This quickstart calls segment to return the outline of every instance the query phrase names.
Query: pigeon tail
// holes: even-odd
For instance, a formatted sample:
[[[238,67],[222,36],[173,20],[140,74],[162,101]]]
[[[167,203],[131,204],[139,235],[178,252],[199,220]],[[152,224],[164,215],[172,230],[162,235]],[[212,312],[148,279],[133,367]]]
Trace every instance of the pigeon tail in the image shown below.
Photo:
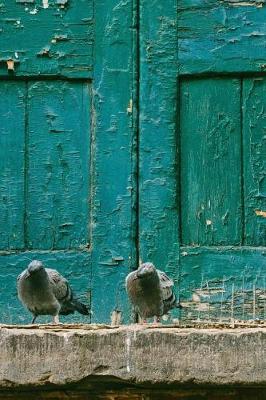
[[[72,301],[71,302],[76,311],[78,311],[80,314],[85,315],[90,315],[90,311],[87,306],[82,303],[76,299],[72,299]]]

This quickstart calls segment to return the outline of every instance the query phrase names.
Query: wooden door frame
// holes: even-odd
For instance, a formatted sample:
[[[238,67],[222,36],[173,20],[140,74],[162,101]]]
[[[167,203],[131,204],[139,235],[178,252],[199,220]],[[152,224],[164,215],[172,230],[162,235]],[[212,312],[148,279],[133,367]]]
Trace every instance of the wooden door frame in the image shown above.
[[[178,147],[177,138],[178,110],[177,86],[178,80],[177,45],[177,0],[169,0],[166,5],[160,0],[156,0],[152,2],[145,0],[140,0],[140,54],[139,135],[139,235],[140,259],[154,262],[158,268],[168,272],[178,287],[180,274],[179,263],[179,240],[178,183],[177,171],[178,165]]]

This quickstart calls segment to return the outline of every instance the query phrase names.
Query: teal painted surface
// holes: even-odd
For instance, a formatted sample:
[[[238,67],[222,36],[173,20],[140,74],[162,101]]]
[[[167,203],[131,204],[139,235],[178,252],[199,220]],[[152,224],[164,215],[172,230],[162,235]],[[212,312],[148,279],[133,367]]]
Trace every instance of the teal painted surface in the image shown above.
[[[190,80],[182,82],[180,89],[181,94],[180,117],[181,159],[180,169],[181,183],[181,221],[182,245],[232,245],[240,244],[242,239],[242,231],[241,164],[241,107],[240,103],[241,89],[241,84],[238,79],[214,79]]]
[[[91,116],[90,105],[91,100],[89,83],[51,82],[39,81],[28,85],[27,111],[28,109],[26,140],[27,175],[26,180],[26,219],[25,223],[26,235],[26,247],[32,249],[69,249],[89,247],[89,195],[90,187],[89,183],[90,169],[90,120]]]
[[[135,103],[133,66],[135,62],[135,56],[133,52],[135,36],[135,28],[133,27],[134,5],[131,1],[124,1],[112,0],[108,1],[100,0],[95,3],[95,18],[96,22],[95,41],[95,49],[93,113],[93,121],[94,127],[92,143],[93,174],[92,213],[92,295],[93,321],[110,321],[110,313],[115,309],[122,310],[124,321],[128,321],[130,311],[125,290],[125,278],[129,270],[136,267],[136,254],[135,193],[136,189],[135,180],[136,157],[135,148],[135,132],[133,110],[130,102]]]
[[[178,228],[179,224],[177,194],[178,189],[177,180],[177,138],[176,134],[177,128],[177,67],[176,14],[177,10],[175,0],[166,3],[159,0],[153,1],[140,0],[140,80],[139,139],[139,243],[141,260],[153,262],[158,268],[165,271],[177,282],[179,278],[179,235]]]
[[[4,2],[0,8],[3,29],[0,33],[0,74],[10,80],[1,82],[0,116],[1,120],[0,223],[0,314],[1,322],[29,322],[29,317],[16,298],[15,277],[34,258],[41,258],[49,267],[56,268],[68,278],[80,298],[92,307],[94,322],[108,322],[113,309],[122,310],[124,323],[130,320],[130,309],[125,291],[124,281],[128,271],[135,268],[140,260],[151,261],[174,279],[184,307],[178,316],[185,321],[199,319],[217,320],[265,318],[265,164],[264,115],[265,85],[258,72],[263,71],[265,8],[257,3],[247,6],[232,2],[182,1],[142,0],[85,2],[76,0],[39,2],[40,1]],[[9,57],[15,60],[14,71],[6,71]],[[73,318],[66,317],[66,321],[88,321],[78,315]]]
[[[1,193],[2,197],[1,230],[2,237],[1,246],[2,250],[15,249],[56,249],[81,248],[89,245],[89,229],[88,225],[89,215],[89,192],[90,156],[89,152],[90,134],[90,92],[89,85],[85,83],[72,83],[57,81],[44,82],[40,81],[35,83],[1,82],[0,86],[3,93],[2,99],[8,98],[2,104],[1,111],[2,129],[1,133],[2,151],[1,161],[2,165]],[[71,113],[72,108],[76,112]]]
[[[255,76],[266,68],[262,61],[265,56],[265,6],[260,2],[248,2],[180,1],[178,16],[178,67],[181,83],[179,90],[181,101],[178,135],[181,139],[181,163],[177,173],[180,178],[181,195],[179,201],[182,218],[180,228],[182,234],[180,294],[184,306],[181,317],[184,321],[199,320],[220,321],[253,319],[265,319],[265,281],[266,277],[265,238],[265,216],[266,204],[264,190],[265,169],[264,110],[265,99],[264,78]],[[245,77],[244,72],[249,72],[249,77]],[[204,79],[199,79],[204,72]]]
[[[178,5],[178,59],[179,69],[182,74],[217,73],[244,72],[260,72],[265,70],[265,61],[266,9],[263,1],[232,1],[202,0],[179,0]]]
[[[24,132],[23,130],[25,118],[25,83],[20,83],[10,82],[4,83],[0,83],[0,105],[1,115],[0,138],[0,228],[0,250],[20,249],[24,247],[24,210],[23,206],[24,202],[24,169],[25,165],[24,156]]]
[[[255,78],[222,78],[186,79],[181,85],[181,116],[180,120],[181,152],[180,174],[181,178],[181,218],[182,244],[191,246],[181,248],[182,279],[180,289],[185,305],[182,315],[183,319],[197,319],[222,320],[230,318],[243,319],[266,319],[265,284],[266,275],[265,240],[265,215],[266,205],[264,189],[265,170],[264,115],[263,111],[265,102],[265,78]],[[220,244],[220,247],[201,247]],[[239,247],[223,247],[226,245]]]
[[[183,321],[200,320],[265,319],[265,248],[256,246],[265,246],[265,205],[264,186],[265,168],[263,119],[264,111],[264,87],[262,82],[254,82],[252,75],[265,70],[265,8],[263,2],[172,1],[163,4],[159,1],[148,2],[140,0],[140,138],[139,199],[140,257],[151,261],[174,276],[183,306],[180,316]],[[242,78],[247,71],[250,78]],[[204,79],[199,79],[204,74]]]
[[[181,252],[182,272],[180,294],[183,306],[181,318],[185,321],[210,321],[257,320],[265,320],[266,314],[266,304],[265,300],[266,282],[266,252],[265,248],[257,247],[247,247],[243,246],[233,247],[182,247]]]
[[[135,4],[129,1],[91,2],[69,0],[61,2],[48,1],[50,7],[44,8],[41,2],[3,3],[0,11],[6,16],[15,14],[18,20],[23,18],[24,28],[17,28],[14,21],[10,23],[9,36],[3,30],[0,37],[10,49],[14,49],[18,42],[26,49],[23,56],[18,51],[20,63],[15,63],[15,71],[9,73],[9,82],[0,82],[3,94],[8,93],[10,109],[6,112],[4,99],[0,101],[0,119],[5,122],[6,139],[2,138],[1,159],[5,181],[1,181],[1,196],[8,194],[7,200],[13,209],[4,206],[3,221],[1,225],[0,284],[0,322],[29,323],[29,314],[21,306],[16,295],[16,277],[34,257],[43,260],[46,266],[58,269],[70,282],[78,296],[92,308],[92,322],[110,322],[110,314],[115,308],[123,311],[124,321],[128,321],[130,314],[124,283],[126,275],[136,264],[136,130],[135,126],[136,112],[132,106],[136,104],[135,67],[135,62],[136,30],[133,26],[135,15]],[[67,322],[78,321],[88,322],[88,318],[77,315],[64,318]],[[50,51],[36,55],[46,44],[50,44]],[[21,141],[13,141],[12,131],[20,134]],[[5,62],[0,65],[3,75],[7,74]],[[13,39],[17,29],[21,29],[19,39]],[[59,80],[53,76],[47,79],[47,75],[61,75]],[[17,81],[16,77],[23,77],[23,82]],[[18,238],[14,238],[14,228],[18,234]],[[15,186],[8,189],[10,183]]]
[[[245,179],[244,183],[246,228],[245,243],[249,245],[266,246],[266,154],[265,122],[266,92],[266,78],[256,78],[254,79],[246,79],[243,83],[243,125],[244,173]]]
[[[6,60],[10,59],[14,60],[16,76],[60,75],[70,77],[88,78],[92,75],[93,59],[93,0],[81,0],[77,1],[71,0],[34,0],[18,1],[3,0],[0,7],[0,22],[1,26],[0,37],[0,75],[8,76]]]

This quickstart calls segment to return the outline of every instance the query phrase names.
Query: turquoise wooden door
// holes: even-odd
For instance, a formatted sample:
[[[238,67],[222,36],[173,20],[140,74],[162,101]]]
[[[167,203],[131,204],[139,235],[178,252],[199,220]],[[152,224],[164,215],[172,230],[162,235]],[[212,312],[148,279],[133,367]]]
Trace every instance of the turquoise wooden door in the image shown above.
[[[189,0],[171,1],[166,6],[159,0],[152,2],[141,0],[140,15],[140,127],[140,234],[141,258],[154,260],[157,265],[167,270],[175,278],[183,305],[181,316],[185,321],[198,320],[265,319],[266,222],[265,111],[266,104],[265,47],[265,26],[266,10],[264,1],[253,2]]]
[[[0,170],[0,322],[29,322],[29,315],[19,304],[16,294],[16,277],[32,259],[42,259],[46,265],[57,269],[67,277],[80,299],[92,307],[94,321],[109,321],[111,311],[117,308],[127,310],[124,299],[124,277],[135,262],[135,233],[133,209],[134,191],[134,129],[132,108],[133,96],[133,68],[132,55],[134,32],[132,28],[133,10],[130,2],[109,1],[61,0],[2,1],[0,9],[1,30],[0,35],[0,141],[1,145]],[[82,320],[79,315],[67,317],[69,322]]]

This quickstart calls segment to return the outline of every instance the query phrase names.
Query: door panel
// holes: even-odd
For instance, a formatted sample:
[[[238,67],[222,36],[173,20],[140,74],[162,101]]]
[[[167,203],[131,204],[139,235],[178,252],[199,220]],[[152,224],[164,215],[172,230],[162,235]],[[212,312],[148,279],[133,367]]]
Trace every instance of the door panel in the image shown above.
[[[55,268],[69,280],[78,297],[92,307],[92,319],[76,314],[61,319],[70,322],[109,322],[112,310],[122,311],[124,320],[128,320],[130,310],[125,292],[125,276],[136,264],[136,118],[134,108],[136,103],[135,46],[136,33],[135,6],[132,1],[124,2],[117,0],[106,1],[64,0],[25,0],[13,2],[3,1],[1,5],[0,16],[4,28],[0,36],[1,57],[0,62],[0,84],[1,158],[0,186],[1,190],[0,243],[0,322],[27,323],[31,315],[19,303],[16,293],[16,277],[32,259],[41,259],[47,267]],[[43,322],[49,320],[44,317],[38,321]]]
[[[166,270],[175,279],[183,307],[178,317],[187,322],[194,320],[221,321],[265,318],[265,215],[266,205],[265,201],[264,94],[265,23],[266,9],[261,2],[250,2],[190,0],[169,1],[165,7],[160,0],[152,1],[140,0],[140,210],[139,224],[140,234],[140,258],[152,261],[161,269]]]
[[[180,290],[186,305],[183,313],[184,319],[261,319],[265,318],[265,247],[265,216],[266,203],[263,191],[263,182],[265,174],[264,120],[264,93],[265,77],[247,78],[207,78],[191,81],[204,84],[191,99],[191,114],[187,106],[189,93],[187,87],[190,83],[181,86],[181,115],[180,119],[181,153],[180,175],[181,179],[181,209],[182,215],[181,232],[191,232],[192,240],[185,242],[184,238],[180,249],[183,277]],[[219,126],[221,119],[221,105],[224,99],[223,94],[227,97],[226,105],[231,116],[218,134],[218,143],[211,127],[207,125],[210,117],[216,122],[215,126]],[[217,94],[213,99],[206,89],[211,82],[215,82]],[[211,206],[216,201],[221,206],[213,210]],[[235,85],[238,89],[235,93],[227,84]],[[231,140],[223,141],[229,131]],[[202,193],[206,196],[209,202],[199,197]],[[199,138],[204,125],[203,140]],[[201,109],[206,102],[205,111],[201,114]],[[210,151],[209,140],[215,152]],[[232,129],[232,120],[237,128]],[[183,176],[192,178],[184,181]],[[221,239],[217,241],[217,232]],[[232,142],[233,137],[239,138]],[[239,236],[234,237],[233,232]],[[232,188],[231,192],[226,190]]]
[[[245,218],[246,225],[245,240],[245,244],[253,246],[266,246],[266,153],[266,135],[265,137],[266,128],[265,124],[266,118],[266,78],[258,77],[251,79],[245,79],[243,83],[243,132],[244,166]]]
[[[90,105],[91,101],[89,83],[74,83],[57,81],[53,82],[40,82],[30,83],[28,91],[28,149],[27,160],[28,166],[27,189],[27,233],[28,247],[35,249],[71,249],[89,246],[88,230],[89,224],[89,197],[90,189],[89,185],[90,165]]]
[[[8,83],[0,83],[0,105],[1,113],[0,136],[0,201],[0,250],[24,249],[24,219],[25,207],[24,200],[25,195],[24,190],[24,175],[25,165],[24,158],[25,138],[24,134],[25,116],[25,94],[26,92],[24,83],[6,82]]]
[[[265,246],[265,220],[263,212],[266,208],[265,197],[260,189],[265,177],[265,170],[263,142],[264,130],[263,122],[264,114],[264,78],[254,76],[265,69],[262,60],[265,54],[263,27],[266,13],[265,7],[230,2],[181,1],[178,6],[178,49],[179,77],[186,74],[186,80],[190,82],[189,75],[193,75],[195,82],[205,82],[205,86],[199,87],[192,101],[192,113],[186,114],[185,101],[181,83],[181,97],[179,134],[181,135],[181,162],[180,166],[181,188],[181,232],[191,232],[191,239],[184,241],[180,249],[182,274],[180,293],[184,300],[183,319],[188,320],[195,319],[216,320],[265,318],[265,248],[256,246]],[[192,149],[187,145],[182,150],[182,143],[189,143],[202,132],[202,124],[205,128],[202,141],[198,140],[198,149],[189,160]],[[227,108],[228,125],[222,126],[223,118],[220,113],[221,103]],[[195,170],[196,172],[186,184],[184,189],[183,177]],[[211,81],[216,87],[216,94],[208,93]],[[215,137],[212,130],[217,126],[222,127]],[[205,97],[207,105],[204,113],[196,106],[203,107]],[[211,197],[209,210],[203,201]],[[238,89],[228,88],[228,82],[232,82]],[[198,211],[200,200],[202,201],[204,209]],[[197,80],[203,72],[206,78]],[[210,119],[217,123],[207,125]],[[190,198],[185,193],[189,190]],[[224,140],[228,134],[230,139]]]
[[[241,243],[242,237],[242,220],[241,205],[242,201],[241,184],[241,114],[240,100],[241,90],[241,82],[236,79],[196,79],[191,81],[187,80],[181,83],[180,110],[180,134],[181,162],[180,166],[181,188],[181,217],[182,245],[236,245]]]

